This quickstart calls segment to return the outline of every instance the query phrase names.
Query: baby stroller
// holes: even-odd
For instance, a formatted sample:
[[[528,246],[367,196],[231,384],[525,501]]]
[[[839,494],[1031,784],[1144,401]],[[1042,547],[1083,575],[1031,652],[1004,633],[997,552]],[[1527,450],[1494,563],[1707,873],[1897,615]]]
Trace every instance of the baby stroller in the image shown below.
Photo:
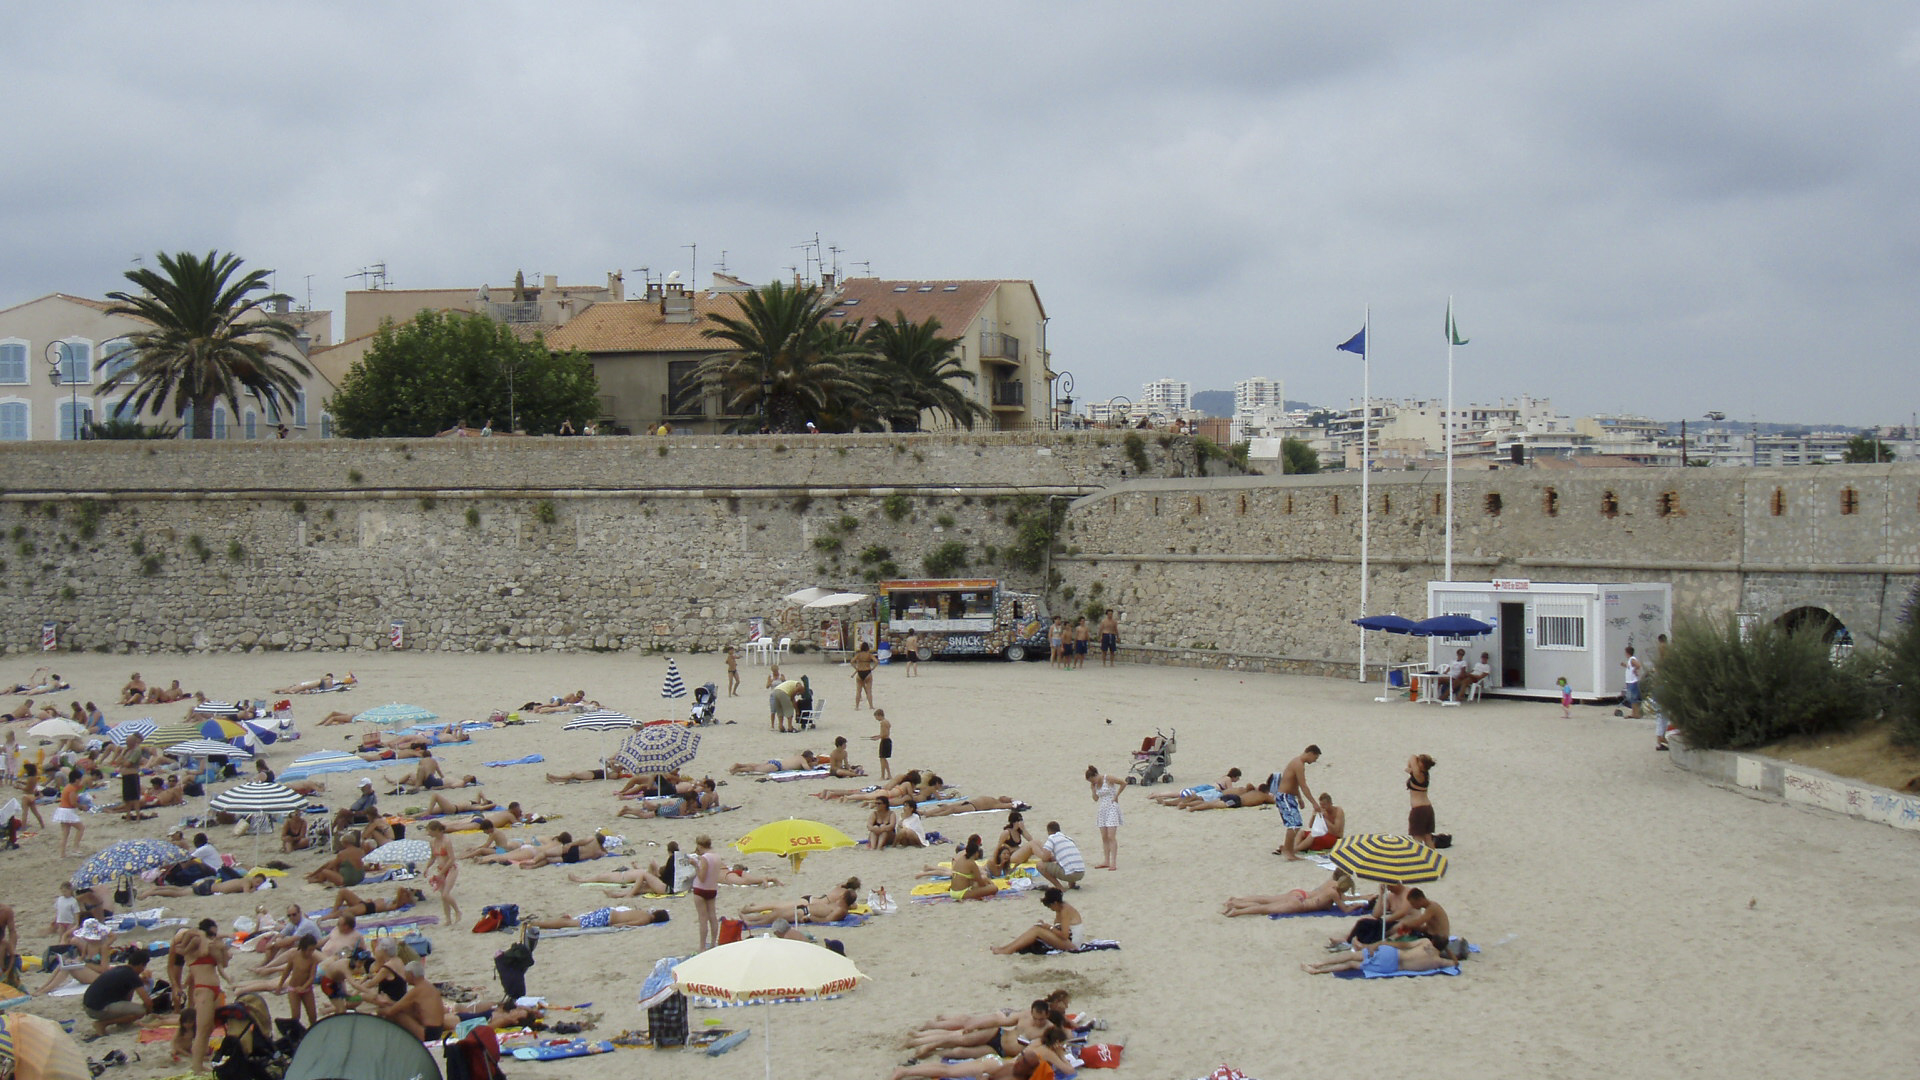
[[[695,689],[693,696],[693,703],[690,714],[690,721],[696,725],[707,725],[717,723],[717,685],[711,682]]]
[[[1142,740],[1141,748],[1132,754],[1134,762],[1128,777],[1133,783],[1148,785],[1172,782],[1173,778],[1170,772],[1170,763],[1176,749],[1177,729],[1172,733],[1163,733],[1156,729],[1156,735]]]

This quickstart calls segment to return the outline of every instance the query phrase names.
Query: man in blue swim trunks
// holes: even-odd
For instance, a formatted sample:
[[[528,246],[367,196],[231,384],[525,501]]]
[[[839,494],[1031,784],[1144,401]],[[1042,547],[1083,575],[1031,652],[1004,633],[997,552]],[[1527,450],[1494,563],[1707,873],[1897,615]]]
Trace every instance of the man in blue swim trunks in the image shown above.
[[[1270,789],[1282,818],[1285,834],[1282,846],[1273,852],[1291,861],[1300,861],[1300,856],[1296,852],[1305,830],[1301,809],[1303,803],[1312,804],[1313,796],[1305,780],[1305,767],[1319,759],[1321,752],[1317,745],[1309,745],[1270,780]]]
[[[1302,969],[1310,974],[1322,974],[1357,969],[1370,978],[1391,976],[1403,972],[1419,972],[1453,967],[1455,961],[1439,953],[1428,939],[1421,938],[1405,943],[1386,943],[1362,948],[1323,962],[1302,964]]]

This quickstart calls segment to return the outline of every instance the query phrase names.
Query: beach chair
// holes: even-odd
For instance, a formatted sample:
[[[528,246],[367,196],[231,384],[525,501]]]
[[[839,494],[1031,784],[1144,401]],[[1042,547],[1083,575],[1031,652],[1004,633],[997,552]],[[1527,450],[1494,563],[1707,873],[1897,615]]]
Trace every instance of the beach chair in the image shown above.
[[[824,696],[815,694],[809,707],[797,714],[797,724],[803,730],[815,728],[824,711]]]
[[[789,637],[781,637],[772,648],[769,657],[770,663],[778,664],[791,653],[792,639]]]

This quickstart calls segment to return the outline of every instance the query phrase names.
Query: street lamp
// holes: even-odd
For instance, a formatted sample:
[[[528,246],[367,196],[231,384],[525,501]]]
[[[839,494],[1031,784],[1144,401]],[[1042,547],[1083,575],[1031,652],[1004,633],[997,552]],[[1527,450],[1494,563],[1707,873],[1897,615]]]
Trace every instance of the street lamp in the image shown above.
[[[49,343],[45,353],[48,366],[51,384],[56,387],[62,384],[62,370],[64,358],[61,353],[68,343],[56,340]],[[76,441],[83,437],[77,406],[77,390],[80,380],[65,380],[71,389],[69,424],[71,424],[72,438]]]
[[[1125,402],[1128,407],[1129,417],[1130,419],[1130,408],[1133,403],[1131,399],[1123,395],[1115,395],[1107,401],[1107,420],[1109,427],[1113,426],[1113,420],[1115,405],[1116,402]]]
[[[1063,370],[1055,374],[1053,384],[1057,392],[1057,407],[1053,412],[1053,425],[1056,430],[1060,427],[1060,414],[1064,412],[1070,418],[1073,401],[1071,393],[1075,385],[1072,373]]]

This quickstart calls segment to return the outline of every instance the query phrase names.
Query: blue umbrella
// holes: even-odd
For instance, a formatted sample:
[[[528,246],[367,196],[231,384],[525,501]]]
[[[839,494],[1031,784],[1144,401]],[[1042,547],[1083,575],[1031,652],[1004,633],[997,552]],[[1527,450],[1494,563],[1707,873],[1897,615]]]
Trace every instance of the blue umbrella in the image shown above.
[[[701,736],[685,725],[674,723],[656,723],[642,727],[627,738],[610,762],[634,774],[640,774],[673,771],[692,761],[697,754]]]
[[[1491,634],[1494,628],[1489,624],[1468,616],[1453,614],[1446,614],[1424,620],[1416,624],[1412,632],[1418,636],[1437,637],[1467,637]]]
[[[115,842],[87,859],[75,872],[71,880],[76,889],[107,883],[126,875],[136,875],[158,868],[169,867],[190,858],[189,853],[168,842],[152,838],[140,838]]]
[[[270,745],[277,741],[279,734],[273,726],[250,721],[243,721],[242,726],[264,745]]]
[[[422,707],[399,703],[392,703],[367,709],[353,718],[357,722],[372,723],[390,727],[411,725],[437,719],[438,715]]]
[[[140,735],[143,739],[153,734],[157,726],[153,718],[140,718],[125,721],[108,729],[106,736],[114,745],[123,746],[132,735]]]
[[[669,658],[667,673],[662,688],[662,697],[670,699],[684,697],[688,691],[674,659]]]
[[[1413,620],[1392,613],[1384,615],[1369,616],[1351,621],[1364,630],[1373,630],[1401,634],[1415,634],[1417,625]]]
[[[323,774],[345,772],[367,772],[393,765],[412,765],[416,763],[411,760],[366,761],[354,755],[338,751],[323,751],[297,757],[280,775],[281,781],[295,781]]]

